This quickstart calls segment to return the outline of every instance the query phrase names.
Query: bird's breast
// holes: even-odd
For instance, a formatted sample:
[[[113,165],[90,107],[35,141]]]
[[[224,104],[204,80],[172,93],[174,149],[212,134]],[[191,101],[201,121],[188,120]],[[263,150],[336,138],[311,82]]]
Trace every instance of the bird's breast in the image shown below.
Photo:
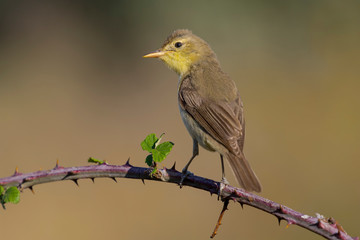
[[[180,114],[183,122],[188,131],[192,138],[196,140],[201,146],[207,150],[211,151],[215,151],[215,149],[210,146],[209,141],[211,137],[205,132],[193,118],[189,113],[187,113],[179,104]]]

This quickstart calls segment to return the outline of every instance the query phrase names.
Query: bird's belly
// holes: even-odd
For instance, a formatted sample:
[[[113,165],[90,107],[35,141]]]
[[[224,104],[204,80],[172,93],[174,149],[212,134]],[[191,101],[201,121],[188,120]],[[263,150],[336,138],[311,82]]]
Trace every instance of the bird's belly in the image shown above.
[[[193,119],[191,115],[190,115],[180,107],[180,114],[183,121],[188,131],[192,138],[196,140],[202,147],[210,151],[216,151],[210,144],[211,141],[212,143],[212,138],[201,128],[197,122]]]

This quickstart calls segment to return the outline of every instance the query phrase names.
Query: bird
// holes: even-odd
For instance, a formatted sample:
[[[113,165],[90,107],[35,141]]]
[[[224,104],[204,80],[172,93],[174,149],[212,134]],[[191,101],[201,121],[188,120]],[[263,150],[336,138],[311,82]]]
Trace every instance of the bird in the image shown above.
[[[223,158],[227,159],[237,181],[241,187],[247,191],[261,192],[261,185],[256,175],[252,169],[243,152],[245,132],[245,123],[243,109],[243,104],[238,90],[234,81],[222,70],[216,55],[208,43],[187,29],[178,29],[168,36],[164,43],[158,50],[143,56],[145,58],[158,58],[179,75],[178,88],[178,103],[181,117],[185,126],[193,140],[193,152],[190,159],[182,171],[181,187],[183,180],[191,173],[187,170],[195,157],[199,155],[199,145],[205,149],[220,154],[222,173],[221,183],[230,184],[225,177],[224,161]]]

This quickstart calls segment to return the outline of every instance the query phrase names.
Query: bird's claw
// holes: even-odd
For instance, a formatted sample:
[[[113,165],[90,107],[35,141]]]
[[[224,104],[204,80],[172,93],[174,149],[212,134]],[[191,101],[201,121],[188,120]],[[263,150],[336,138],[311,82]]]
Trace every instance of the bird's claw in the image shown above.
[[[192,172],[185,170],[185,171],[183,170],[182,172],[181,179],[179,183],[180,188],[182,188],[183,184],[183,182],[188,176],[192,176],[193,174]]]
[[[223,183],[225,185],[229,185],[230,184],[226,178],[224,177],[222,177],[221,183]]]
[[[220,183],[218,194],[218,200],[221,198],[223,189],[228,185],[229,185],[229,183],[225,177],[223,177]]]

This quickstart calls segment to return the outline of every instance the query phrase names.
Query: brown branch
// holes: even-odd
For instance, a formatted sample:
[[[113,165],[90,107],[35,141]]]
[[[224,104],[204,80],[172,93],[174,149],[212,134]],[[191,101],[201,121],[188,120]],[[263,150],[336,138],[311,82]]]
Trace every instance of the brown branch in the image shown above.
[[[217,223],[213,232],[211,236],[210,237],[210,238],[214,238],[216,235],[219,228],[221,224],[222,219],[226,210],[228,210],[229,199],[224,199],[224,202],[223,207],[218,219]]]
[[[50,170],[27,173],[21,173],[16,169],[15,173],[10,177],[0,178],[0,185],[6,188],[11,186],[15,186],[22,190],[28,188],[33,191],[33,186],[44,183],[66,180],[73,180],[76,184],[79,179],[88,178],[92,180],[96,178],[111,178],[116,181],[116,178],[130,178],[143,180],[153,180],[179,184],[181,177],[181,173],[175,169],[175,165],[170,169],[165,169],[158,170],[157,174],[150,176],[148,168],[134,167],[128,161],[123,165],[113,165],[105,164],[65,168],[56,164],[55,168]],[[283,220],[287,221],[288,225],[298,225],[328,239],[335,240],[359,240],[359,238],[349,236],[339,224],[332,218],[325,218],[319,215],[315,217],[306,215],[282,205],[252,193],[246,192],[245,190],[228,185],[222,187],[221,198],[226,201],[228,199],[257,208],[275,216],[279,221]],[[189,175],[182,184],[213,193],[218,194],[220,185],[219,182],[193,175]]]

